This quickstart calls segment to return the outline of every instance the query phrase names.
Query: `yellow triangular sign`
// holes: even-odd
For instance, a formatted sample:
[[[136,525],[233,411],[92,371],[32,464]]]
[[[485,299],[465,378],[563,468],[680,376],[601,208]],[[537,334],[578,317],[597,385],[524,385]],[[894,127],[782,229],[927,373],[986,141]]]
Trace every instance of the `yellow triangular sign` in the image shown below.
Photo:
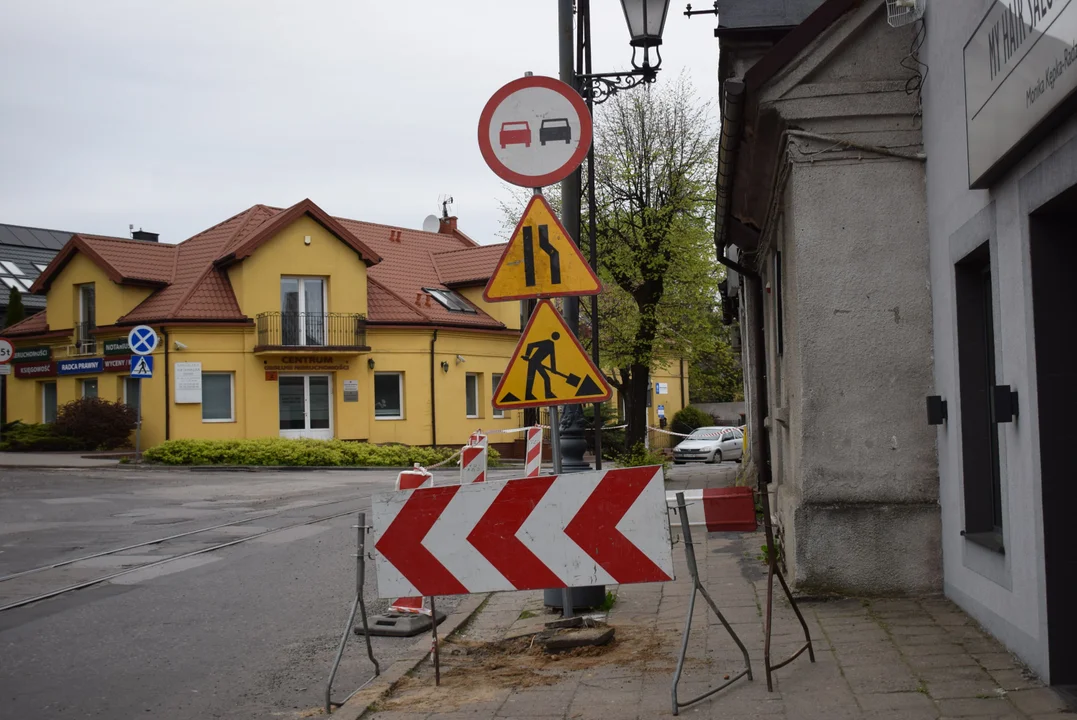
[[[550,297],[592,295],[601,292],[602,285],[576,245],[570,238],[543,196],[535,194],[529,203],[483,293],[484,299],[489,302]]]
[[[611,397],[612,391],[605,379],[595,366],[577,339],[569,330],[563,319],[547,299],[539,302],[526,327],[493,397],[493,407],[507,409],[566,404],[604,402]]]

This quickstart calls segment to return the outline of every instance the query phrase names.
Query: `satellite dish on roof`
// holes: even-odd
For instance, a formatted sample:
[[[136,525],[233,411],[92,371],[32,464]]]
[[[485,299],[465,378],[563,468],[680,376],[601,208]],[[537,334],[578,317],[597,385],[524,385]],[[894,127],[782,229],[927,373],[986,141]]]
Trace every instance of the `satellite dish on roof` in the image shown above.
[[[437,233],[440,228],[440,221],[436,215],[431,214],[424,219],[422,227],[423,231],[433,233]]]

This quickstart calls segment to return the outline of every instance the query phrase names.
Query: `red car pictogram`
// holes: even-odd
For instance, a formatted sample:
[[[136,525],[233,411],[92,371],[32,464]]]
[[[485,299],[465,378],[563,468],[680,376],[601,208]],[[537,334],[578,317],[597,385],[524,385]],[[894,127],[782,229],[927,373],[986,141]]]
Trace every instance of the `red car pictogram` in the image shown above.
[[[522,144],[529,148],[531,144],[531,130],[528,122],[525,121],[503,122],[499,134],[499,141],[501,149],[505,149],[507,145]]]

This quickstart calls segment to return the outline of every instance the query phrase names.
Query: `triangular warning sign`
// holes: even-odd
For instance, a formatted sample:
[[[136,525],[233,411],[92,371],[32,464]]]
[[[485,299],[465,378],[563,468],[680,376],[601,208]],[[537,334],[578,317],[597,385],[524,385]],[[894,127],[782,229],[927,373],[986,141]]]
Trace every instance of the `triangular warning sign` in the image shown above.
[[[131,370],[131,374],[137,376],[146,375],[150,375],[152,372],[144,356],[139,356]]]
[[[612,396],[611,388],[552,304],[547,299],[539,302],[526,327],[493,397],[493,407],[507,409],[567,404],[603,402]]]
[[[543,196],[535,194],[529,203],[483,293],[483,298],[489,302],[550,297],[592,295],[601,292],[602,285],[576,245],[570,238]]]

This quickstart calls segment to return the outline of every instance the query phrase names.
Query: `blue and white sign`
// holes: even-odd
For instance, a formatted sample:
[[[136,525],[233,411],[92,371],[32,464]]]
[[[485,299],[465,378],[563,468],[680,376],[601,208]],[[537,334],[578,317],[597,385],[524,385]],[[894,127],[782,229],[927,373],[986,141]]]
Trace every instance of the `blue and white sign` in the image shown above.
[[[67,375],[97,373],[103,372],[103,358],[94,358],[92,359],[86,359],[64,360],[57,361],[56,368],[57,375]]]
[[[130,376],[133,378],[148,379],[152,378],[153,370],[153,356],[137,356],[131,360]]]
[[[158,342],[158,335],[151,327],[144,325],[138,325],[129,332],[128,338],[128,342],[131,352],[140,356],[150,355],[156,349]]]

